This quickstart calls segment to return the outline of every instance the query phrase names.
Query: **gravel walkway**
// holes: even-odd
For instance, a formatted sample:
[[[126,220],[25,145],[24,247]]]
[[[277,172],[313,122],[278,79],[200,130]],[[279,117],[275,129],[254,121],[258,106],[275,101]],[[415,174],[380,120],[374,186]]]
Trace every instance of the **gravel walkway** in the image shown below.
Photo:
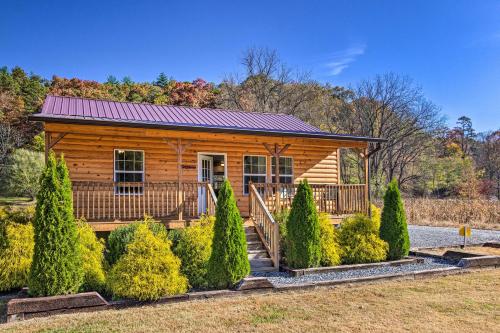
[[[445,261],[435,259],[425,258],[423,263],[410,264],[398,266],[391,266],[379,267],[368,269],[362,269],[346,271],[317,274],[308,275],[297,277],[290,277],[287,273],[283,272],[254,273],[254,276],[262,276],[267,277],[270,282],[276,287],[289,285],[309,283],[324,281],[332,281],[355,278],[390,274],[407,273],[425,270],[430,270],[439,268],[454,267],[455,266]]]
[[[463,237],[458,235],[458,228],[440,227],[409,225],[408,227],[410,239],[411,247],[416,248],[434,247],[455,246],[459,245],[463,243]],[[466,241],[470,244],[482,243],[492,241],[500,242],[500,231],[488,230],[481,230],[473,229],[471,237]]]

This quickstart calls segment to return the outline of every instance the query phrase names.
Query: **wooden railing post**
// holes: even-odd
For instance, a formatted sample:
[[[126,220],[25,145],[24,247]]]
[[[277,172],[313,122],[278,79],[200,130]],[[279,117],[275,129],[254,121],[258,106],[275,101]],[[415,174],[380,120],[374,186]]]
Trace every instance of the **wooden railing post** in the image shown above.
[[[274,267],[278,269],[279,269],[280,257],[280,238],[279,225],[276,221],[274,224],[274,256],[275,254],[274,263]]]

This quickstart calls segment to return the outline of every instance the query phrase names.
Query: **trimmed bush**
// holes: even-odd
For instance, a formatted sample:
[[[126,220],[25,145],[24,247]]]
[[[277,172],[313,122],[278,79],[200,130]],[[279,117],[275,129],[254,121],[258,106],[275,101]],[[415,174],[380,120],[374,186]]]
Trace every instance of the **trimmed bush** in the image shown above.
[[[83,278],[82,264],[79,250],[77,230],[73,214],[73,208],[71,186],[67,167],[62,157],[57,164],[55,155],[52,151],[49,155],[45,169],[41,178],[41,188],[38,194],[34,222],[35,246],[29,281],[29,291],[32,296],[47,296],[74,293],[78,291]]]
[[[35,206],[31,205],[24,207],[10,207],[3,209],[0,215],[0,221],[4,221],[9,222],[20,224],[25,224],[32,223],[34,218],[35,212]]]
[[[22,224],[10,223],[5,226],[6,246],[0,249],[0,292],[10,290],[16,288],[21,288],[26,286],[28,282],[29,273],[33,255],[34,241],[34,233],[32,224]]]
[[[389,184],[389,185],[384,196],[384,205],[382,213],[380,229],[380,237],[389,244],[388,259],[391,260],[398,260],[409,254],[410,244],[404,207],[398,187],[397,181],[394,178]]]
[[[214,234],[212,244],[212,252],[209,260],[208,273],[209,285],[215,288],[231,288],[250,273],[250,264],[248,259],[246,239],[242,221],[231,186],[226,178],[219,191],[216,209],[216,220],[214,226]]]
[[[303,268],[316,267],[320,265],[321,256],[320,233],[320,228],[317,210],[313,197],[312,190],[306,179],[299,184],[293,201],[289,217],[286,225],[287,233],[287,240],[286,257],[288,265],[292,268]]]
[[[319,214],[320,234],[321,256],[321,266],[332,266],[339,265],[341,261],[341,251],[337,239],[336,231],[331,223],[329,216],[325,213]]]
[[[127,245],[132,241],[135,232],[138,226],[142,223],[147,224],[148,228],[152,231],[155,236],[162,235],[162,237],[167,237],[166,229],[163,224],[159,223],[149,216],[145,216],[143,220],[137,221],[128,225],[119,227],[110,232],[109,236],[107,240],[107,247],[106,258],[109,265],[112,266],[116,263],[121,256],[125,253]]]
[[[83,220],[77,221],[78,227],[78,235],[80,248],[80,252],[82,257],[83,283],[80,288],[81,291],[96,291],[100,292],[104,291],[105,285],[104,255],[104,250],[105,248],[103,240],[97,238],[95,233],[90,225]]]
[[[378,232],[370,218],[363,215],[354,215],[343,220],[339,234],[339,242],[342,252],[342,262],[346,264],[353,264],[379,262],[386,259],[388,248],[388,244],[379,238]]]
[[[375,228],[378,230],[380,229],[381,221],[381,209],[376,206],[377,205],[371,204],[370,207],[371,219],[374,224]]]
[[[192,226],[181,230],[179,234],[179,239],[175,247],[173,247],[174,254],[180,258],[181,262],[181,271],[188,279],[191,286],[195,288],[208,288],[208,282],[207,275],[208,269],[208,265],[212,249],[213,228],[215,220],[214,216],[207,216],[202,216],[198,225]]]
[[[122,255],[111,270],[108,276],[108,286],[114,297],[138,299],[142,301],[147,300],[156,300],[163,296],[179,294],[187,291],[188,287],[188,283],[187,278],[180,273],[180,260],[171,252],[170,243],[166,238],[159,236],[155,236],[146,223],[141,223],[137,227],[134,233],[132,241],[127,246],[126,253]]]
[[[286,254],[288,245],[287,242],[287,231],[286,227],[290,212],[290,209],[286,208],[280,211],[273,214],[273,219],[274,217],[275,222],[277,222],[279,226],[280,240],[280,261],[284,263],[286,263]]]

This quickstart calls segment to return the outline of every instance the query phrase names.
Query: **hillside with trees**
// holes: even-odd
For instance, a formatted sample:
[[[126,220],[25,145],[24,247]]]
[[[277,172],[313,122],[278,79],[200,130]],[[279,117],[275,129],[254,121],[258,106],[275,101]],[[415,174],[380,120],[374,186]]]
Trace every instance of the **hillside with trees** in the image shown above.
[[[43,151],[44,144],[41,125],[28,121],[28,116],[40,109],[47,94],[163,104],[240,109],[250,112],[270,112],[291,114],[326,131],[383,138],[388,140],[371,159],[372,192],[379,198],[392,178],[397,180],[405,196],[483,198],[500,197],[500,129],[484,133],[476,133],[471,119],[465,116],[459,118],[454,128],[447,128],[438,106],[424,96],[421,88],[408,77],[393,73],[382,74],[346,87],[334,86],[313,80],[308,74],[295,71],[282,62],[275,51],[267,49],[249,49],[242,58],[242,73],[227,76],[221,83],[210,83],[200,79],[189,82],[181,82],[162,73],[152,82],[136,82],[127,76],[120,80],[110,75],[105,83],[54,76],[50,79],[26,72],[21,68],[0,68],[0,170],[2,191],[18,195],[34,195],[9,184],[20,183],[11,176],[27,174],[13,171],[29,165],[38,165],[36,160],[42,158],[42,154],[25,156],[32,151]],[[343,183],[358,183],[363,177],[364,173],[362,160],[356,152],[346,150],[342,152],[341,174]]]

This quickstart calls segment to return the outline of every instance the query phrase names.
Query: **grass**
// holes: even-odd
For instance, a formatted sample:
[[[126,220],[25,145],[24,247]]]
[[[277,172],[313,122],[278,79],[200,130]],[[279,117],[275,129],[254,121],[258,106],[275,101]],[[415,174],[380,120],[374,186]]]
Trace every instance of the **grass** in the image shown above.
[[[347,286],[281,293],[274,293],[204,300],[182,303],[88,313],[70,314],[1,325],[0,331],[7,332],[147,332],[170,331],[197,332],[272,332],[276,331],[289,332],[311,331],[336,332],[489,332],[500,331],[500,270],[484,270],[472,273],[424,280],[389,281],[382,283],[351,287]]]
[[[0,196],[0,206],[24,206],[33,202],[30,198],[22,197],[4,197]]]
[[[478,229],[487,229],[500,230],[500,201],[477,199],[472,200],[460,199],[440,199],[418,198],[406,198],[404,201],[407,218],[409,224],[436,226],[459,227],[465,224]]]

